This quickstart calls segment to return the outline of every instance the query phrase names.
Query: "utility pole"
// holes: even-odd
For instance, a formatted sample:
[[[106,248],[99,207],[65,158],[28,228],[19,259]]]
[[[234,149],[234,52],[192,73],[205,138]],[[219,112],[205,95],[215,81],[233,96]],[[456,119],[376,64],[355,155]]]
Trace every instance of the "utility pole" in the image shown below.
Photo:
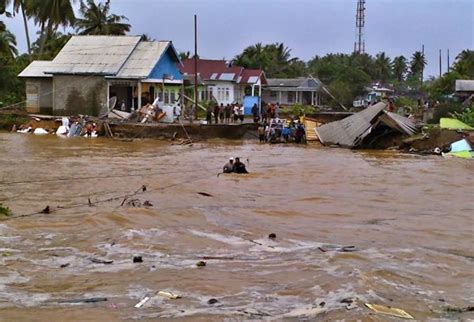
[[[442,53],[440,48],[439,53],[439,76],[441,79],[442,75]]]
[[[423,63],[424,59],[424,43],[422,46],[422,59],[420,81],[420,100],[422,108],[423,108],[424,104],[423,95],[423,83],[424,65]]]
[[[365,0],[358,0],[356,14],[356,41],[354,44],[354,53],[356,53],[361,54],[365,52],[364,29],[365,23]]]
[[[449,49],[447,49],[447,72],[450,72],[450,56]]]
[[[195,40],[194,53],[194,98],[195,104],[194,113],[197,113],[198,105],[198,65],[197,44],[197,16],[195,13],[194,18],[194,36]],[[192,120],[192,115],[191,118]]]

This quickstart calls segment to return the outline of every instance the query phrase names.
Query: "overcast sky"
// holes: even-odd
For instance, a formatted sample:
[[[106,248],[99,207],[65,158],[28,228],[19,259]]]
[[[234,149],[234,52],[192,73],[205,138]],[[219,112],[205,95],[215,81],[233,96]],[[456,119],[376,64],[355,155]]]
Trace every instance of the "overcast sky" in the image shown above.
[[[328,53],[352,53],[355,39],[355,17],[357,0],[111,0],[111,12],[127,16],[132,27],[131,34],[147,34],[152,38],[159,40],[172,40],[179,51],[194,51],[193,15],[198,14],[199,43],[198,52],[202,58],[231,59],[247,46],[260,42],[265,43],[282,42],[291,49],[291,54],[306,61],[317,55],[323,56]],[[450,48],[451,62],[461,50],[474,48],[474,0],[366,0],[365,50],[372,55],[384,50],[391,58],[398,55],[409,57],[424,44],[428,62],[426,75],[435,75],[439,74],[438,51],[442,49],[443,73],[446,68],[446,50]],[[26,51],[25,39],[21,18],[8,19],[1,17],[17,36],[20,51]]]

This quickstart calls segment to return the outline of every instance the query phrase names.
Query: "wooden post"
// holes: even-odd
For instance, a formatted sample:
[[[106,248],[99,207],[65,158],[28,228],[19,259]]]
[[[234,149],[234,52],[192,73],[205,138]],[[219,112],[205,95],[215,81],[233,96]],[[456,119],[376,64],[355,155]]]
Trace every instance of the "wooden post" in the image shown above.
[[[194,55],[194,97],[195,105],[194,112],[197,113],[198,103],[199,103],[198,92],[198,64],[197,43],[197,15],[194,15],[194,34],[195,38]],[[191,123],[194,116],[195,115],[190,115]]]
[[[137,92],[137,110],[138,110],[142,107],[141,104],[142,92],[141,81],[138,81]]]

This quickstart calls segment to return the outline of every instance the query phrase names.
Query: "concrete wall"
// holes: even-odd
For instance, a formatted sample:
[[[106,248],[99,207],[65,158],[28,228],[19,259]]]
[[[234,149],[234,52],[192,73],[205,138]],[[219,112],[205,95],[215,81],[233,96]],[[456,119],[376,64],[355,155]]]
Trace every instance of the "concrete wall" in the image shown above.
[[[53,106],[52,93],[52,78],[27,78],[25,84],[26,82],[26,108],[28,113],[39,113],[48,114],[52,113]]]
[[[103,76],[86,76],[64,75],[54,75],[53,80],[53,114],[66,115],[84,114],[97,116],[102,104],[106,103],[107,98],[107,85]]]

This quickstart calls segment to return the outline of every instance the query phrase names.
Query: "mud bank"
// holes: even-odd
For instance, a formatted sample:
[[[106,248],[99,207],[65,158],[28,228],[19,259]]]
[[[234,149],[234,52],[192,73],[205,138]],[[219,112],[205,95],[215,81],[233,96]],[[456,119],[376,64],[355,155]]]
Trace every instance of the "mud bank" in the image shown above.
[[[203,140],[215,138],[234,139],[250,139],[257,138],[256,133],[256,124],[249,124],[228,125],[224,124],[212,125],[190,124],[183,125],[179,124],[148,124],[124,123],[122,124],[109,124],[114,136],[122,138],[156,138],[160,139],[183,138],[188,138],[188,136],[194,139],[198,139]],[[99,135],[105,135],[104,123],[99,125]]]

